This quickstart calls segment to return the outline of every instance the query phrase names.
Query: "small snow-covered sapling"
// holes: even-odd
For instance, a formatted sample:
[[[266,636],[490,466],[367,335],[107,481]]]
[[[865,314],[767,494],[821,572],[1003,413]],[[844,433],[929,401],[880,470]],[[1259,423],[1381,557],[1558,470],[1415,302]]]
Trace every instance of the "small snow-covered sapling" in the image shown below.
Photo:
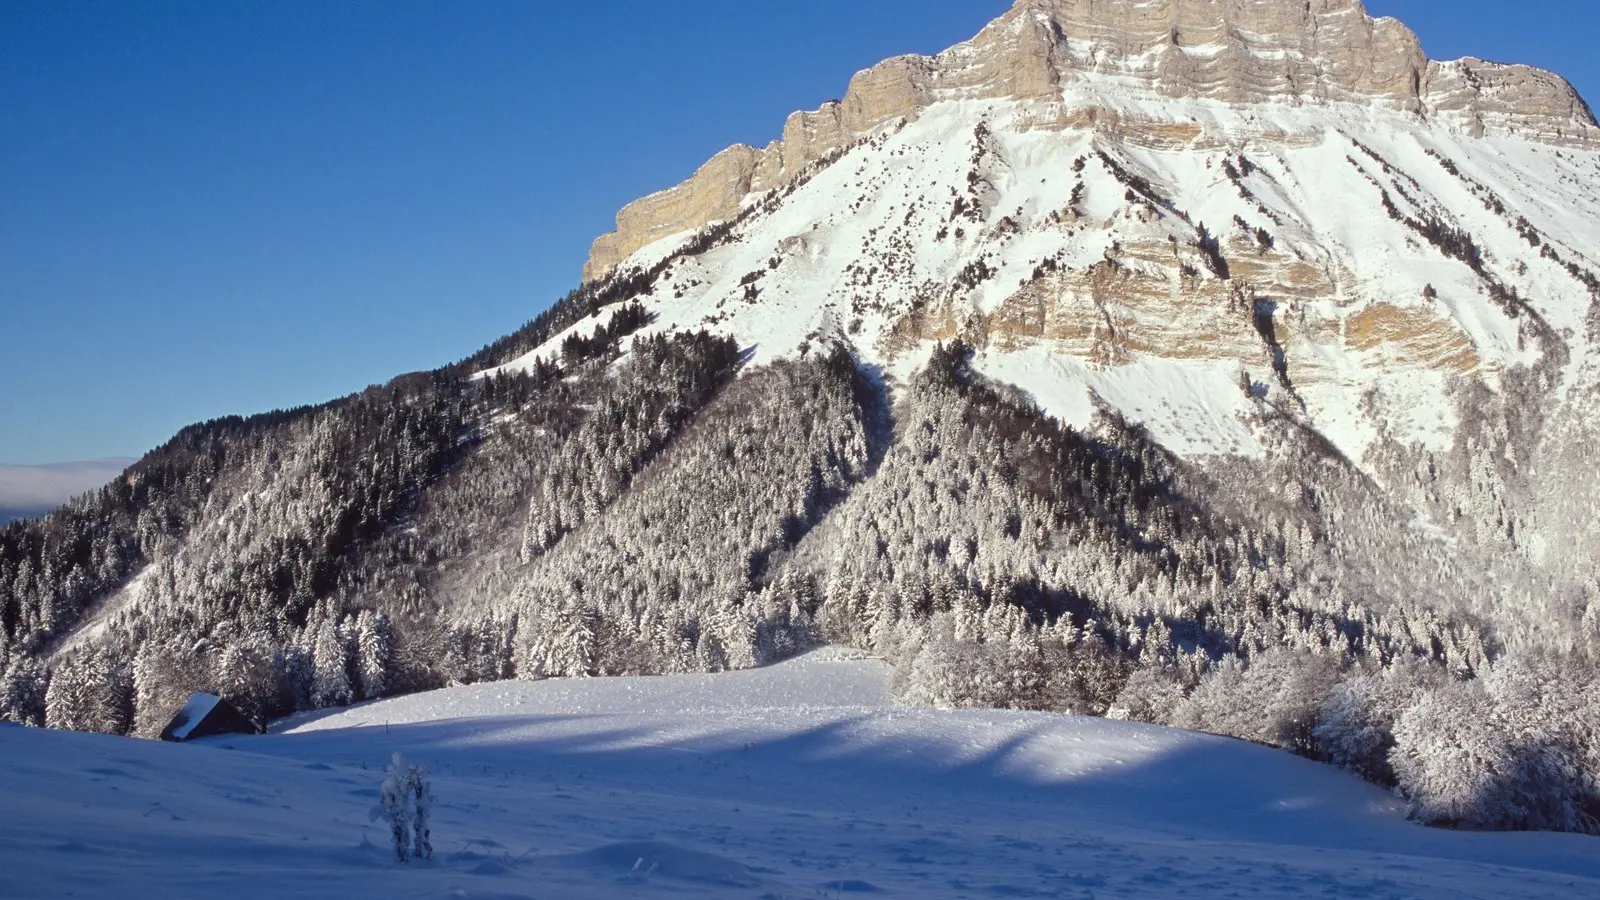
[[[395,752],[381,788],[379,805],[370,810],[369,817],[374,820],[383,819],[389,823],[394,846],[398,859],[406,863],[410,858],[431,859],[433,849],[431,844],[430,813],[434,798],[426,779],[426,770],[419,766],[407,766],[401,754]]]

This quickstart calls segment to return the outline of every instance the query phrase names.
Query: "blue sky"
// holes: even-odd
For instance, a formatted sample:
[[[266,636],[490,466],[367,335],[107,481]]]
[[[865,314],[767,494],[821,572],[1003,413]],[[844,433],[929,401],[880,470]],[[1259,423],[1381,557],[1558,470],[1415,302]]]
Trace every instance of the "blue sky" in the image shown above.
[[[625,202],[676,182],[724,145],[772,140],[789,112],[841,95],[852,72],[896,53],[935,51],[967,37],[1009,5],[1005,0],[819,0],[770,6],[741,0],[657,2],[301,2],[0,3],[0,431],[0,464],[138,455],[194,420],[329,399],[401,373],[452,362],[518,325],[575,285],[587,248]],[[1600,21],[1600,5],[1570,0],[1368,0],[1369,11],[1406,20],[1436,59],[1468,54],[1553,68],[1600,101],[1600,70],[1588,45]]]

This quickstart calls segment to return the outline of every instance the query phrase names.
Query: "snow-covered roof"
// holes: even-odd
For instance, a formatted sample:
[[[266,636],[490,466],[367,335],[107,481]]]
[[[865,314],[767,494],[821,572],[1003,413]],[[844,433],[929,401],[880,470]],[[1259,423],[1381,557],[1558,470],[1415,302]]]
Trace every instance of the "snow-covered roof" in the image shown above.
[[[186,702],[175,719],[180,723],[170,729],[171,737],[176,740],[186,740],[194,728],[209,715],[221,700],[217,695],[196,691]]]

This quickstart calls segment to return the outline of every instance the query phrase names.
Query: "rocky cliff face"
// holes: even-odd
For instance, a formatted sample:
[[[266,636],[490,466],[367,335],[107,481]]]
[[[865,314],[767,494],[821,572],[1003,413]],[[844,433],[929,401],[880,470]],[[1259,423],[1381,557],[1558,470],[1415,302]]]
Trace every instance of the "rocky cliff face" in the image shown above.
[[[597,239],[584,272],[585,282],[600,277],[633,252],[660,238],[730,218],[746,196],[786,186],[807,166],[888,122],[913,117],[936,102],[1005,99],[1038,104],[1037,127],[1114,130],[1126,139],[1158,144],[1225,143],[1227,138],[1160,107],[1159,99],[1204,100],[1240,105],[1378,105],[1475,135],[1511,134],[1550,144],[1587,147],[1600,143],[1600,132],[1587,106],[1564,80],[1547,72],[1468,59],[1445,63],[1427,60],[1415,35],[1395,19],[1372,19],[1358,0],[1022,0],[971,40],[932,57],[908,56],[890,59],[854,76],[844,100],[790,116],[779,139],[761,150],[738,145],[716,156],[683,184],[631,204],[619,214],[617,231]]]

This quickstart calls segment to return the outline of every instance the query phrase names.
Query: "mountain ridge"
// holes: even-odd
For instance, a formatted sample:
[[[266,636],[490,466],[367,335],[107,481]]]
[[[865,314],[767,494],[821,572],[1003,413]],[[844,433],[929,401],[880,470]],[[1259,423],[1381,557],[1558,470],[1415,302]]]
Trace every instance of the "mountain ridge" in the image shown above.
[[[686,181],[631,203],[618,214],[616,231],[596,239],[582,277],[591,282],[655,239],[734,216],[745,198],[784,187],[809,164],[893,118],[911,115],[951,95],[1040,101],[1060,106],[1048,114],[1064,124],[1108,115],[1133,134],[1159,144],[1216,138],[1159,117],[1134,122],[1101,97],[1075,104],[1060,96],[1063,83],[1116,75],[1174,98],[1210,98],[1232,103],[1380,100],[1421,117],[1438,117],[1472,134],[1520,132],[1551,143],[1593,147],[1600,141],[1600,131],[1587,104],[1561,76],[1529,66],[1492,63],[1471,57],[1445,62],[1428,60],[1416,36],[1395,18],[1369,18],[1359,0],[1249,0],[1221,3],[1199,0],[1089,2],[1085,0],[1021,0],[972,39],[939,54],[895,56],[854,75],[843,100],[789,115],[780,138],[760,149],[739,143],[719,152]],[[1293,50],[1274,41],[1281,34],[1310,44]],[[1324,40],[1323,20],[1332,20],[1334,40]],[[1207,37],[1222,37],[1222,44],[1198,43]],[[1145,19],[1128,24],[1127,18],[1138,11]]]

